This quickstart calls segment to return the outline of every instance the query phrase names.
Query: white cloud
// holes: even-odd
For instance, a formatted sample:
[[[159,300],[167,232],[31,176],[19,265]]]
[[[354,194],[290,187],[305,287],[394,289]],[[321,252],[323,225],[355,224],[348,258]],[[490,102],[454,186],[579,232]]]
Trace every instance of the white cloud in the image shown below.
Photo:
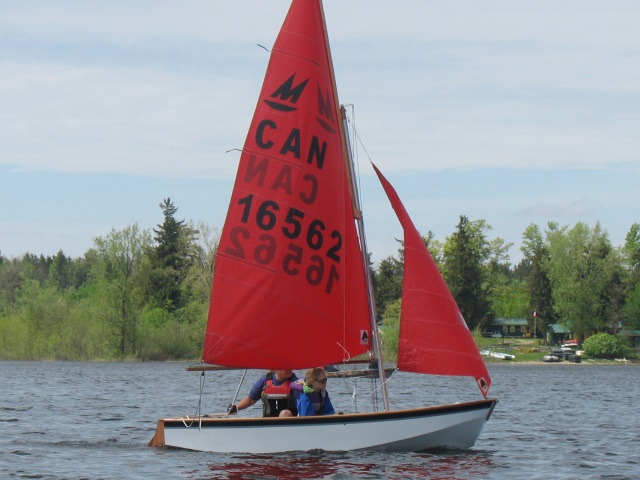
[[[493,1],[405,0],[397,2],[362,0],[324,0],[341,101],[356,104],[357,127],[368,152],[385,173],[400,181],[399,192],[411,212],[430,212],[416,223],[441,235],[450,234],[460,213],[488,220],[507,241],[515,241],[529,221],[546,221],[545,215],[563,215],[567,222],[599,217],[605,227],[614,224],[618,239],[633,221],[639,194],[628,186],[618,192],[586,177],[569,193],[563,183],[574,181],[565,171],[606,170],[616,163],[632,178],[640,166],[640,83],[640,38],[637,34],[640,3],[633,1]],[[155,225],[156,203],[177,187],[170,181],[222,177],[231,184],[239,154],[224,151],[242,146],[257,97],[268,56],[256,43],[272,46],[290,0],[209,0],[110,2],[25,0],[2,3],[0,14],[0,171],[112,173],[104,198],[116,205],[120,199],[107,197],[129,175],[168,182],[146,193],[151,213],[146,216],[131,208],[125,222]],[[69,230],[70,218],[44,223],[42,216],[23,223],[10,217],[2,247],[46,253],[46,245],[70,245],[64,231],[86,241],[74,251],[83,252],[92,236],[104,234],[118,223],[95,204],[96,225],[87,226],[88,217],[77,220],[78,230]],[[443,172],[475,172],[462,187],[455,175],[440,177],[447,187],[436,199],[419,199],[419,188],[402,184],[407,171],[426,180]],[[521,176],[540,171],[557,180],[543,193],[534,192]],[[220,226],[228,198],[213,190],[209,202],[223,212],[215,216],[207,205],[206,217]],[[378,258],[396,252],[395,241],[369,240]],[[46,198],[30,206],[32,193],[20,198],[24,212],[39,211]],[[43,235],[60,235],[60,239],[29,248],[28,243]],[[187,186],[177,204],[202,203],[202,199],[187,199]],[[505,182],[522,183],[520,190],[504,192]],[[70,189],[63,176],[55,176],[62,189]],[[510,172],[502,179],[491,178],[497,170]],[[62,208],[51,198],[51,215]],[[487,188],[465,192],[475,183]],[[2,201],[16,202],[16,192]],[[380,220],[380,231],[391,228]],[[137,189],[138,181],[126,185]]]
[[[639,123],[638,109],[629,106],[639,95],[640,60],[636,53],[640,45],[633,19],[640,8],[636,3],[603,4],[599,2],[564,3],[458,2],[326,2],[325,8],[336,59],[341,98],[358,106],[361,136],[382,167],[396,169],[419,169],[550,166],[590,166],[637,159],[640,142],[633,126]],[[112,2],[99,6],[73,1],[59,3],[31,2],[12,4],[0,21],[7,34],[4,49],[11,53],[11,40],[20,39],[10,62],[1,63],[0,102],[8,107],[0,118],[1,133],[0,162],[24,169],[197,176],[230,175],[234,166],[222,152],[242,145],[267,57],[254,43],[272,44],[289,2],[250,1]],[[51,50],[50,59],[44,60],[37,46]]]
[[[247,119],[251,109],[233,104],[235,96],[228,94],[238,87],[235,80],[218,78],[214,90],[209,76],[191,76],[138,69],[114,69],[41,64],[31,65],[4,65],[0,84],[3,112],[0,117],[3,127],[0,133],[0,162],[28,170],[51,170],[71,172],[114,172],[151,175],[212,175],[221,165],[212,163],[215,155],[223,156],[225,142],[242,142],[237,133],[247,125],[240,126],[228,112],[240,110]],[[237,145],[227,143],[229,149]]]
[[[593,217],[600,206],[599,203],[586,196],[575,199],[571,199],[563,203],[558,204],[545,202],[533,205],[522,210],[517,213],[529,216],[538,217],[544,219],[560,218]]]

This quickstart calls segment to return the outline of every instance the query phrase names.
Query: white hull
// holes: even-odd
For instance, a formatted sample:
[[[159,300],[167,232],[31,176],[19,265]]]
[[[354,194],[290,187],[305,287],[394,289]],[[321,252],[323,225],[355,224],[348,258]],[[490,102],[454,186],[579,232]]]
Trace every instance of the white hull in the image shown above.
[[[438,448],[467,449],[473,447],[497,400],[482,400],[480,401],[400,411],[312,417],[275,418],[205,418],[183,419],[171,418],[159,420],[156,433],[150,444],[154,446],[167,446],[192,450],[225,453],[271,453],[318,450],[331,451],[372,450],[395,451],[419,451]]]

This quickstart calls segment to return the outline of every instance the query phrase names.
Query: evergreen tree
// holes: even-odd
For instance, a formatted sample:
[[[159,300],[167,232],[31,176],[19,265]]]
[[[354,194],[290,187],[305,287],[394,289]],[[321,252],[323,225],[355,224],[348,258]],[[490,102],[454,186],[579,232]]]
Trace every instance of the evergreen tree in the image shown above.
[[[170,311],[174,311],[184,305],[181,291],[182,283],[186,276],[195,256],[195,248],[194,239],[198,232],[187,225],[184,220],[176,220],[175,215],[178,209],[172,202],[170,198],[166,198],[160,205],[163,212],[164,219],[163,223],[153,230],[155,234],[154,238],[156,246],[153,256],[153,270],[151,274],[150,283],[151,290],[150,295],[158,305]]]
[[[545,269],[545,265],[548,260],[548,254],[545,248],[540,249],[542,250],[536,252],[531,263],[531,271],[527,285],[530,296],[530,311],[534,314],[533,326],[537,332],[542,332],[545,340],[552,324],[556,323],[557,318],[553,305],[553,293],[551,283]]]
[[[45,257],[41,254],[39,257],[33,254],[27,253],[22,257],[22,270],[25,278],[37,280],[40,286],[44,286],[48,279],[49,275],[50,266],[53,260],[50,256]]]
[[[549,259],[548,250],[544,243],[542,234],[537,226],[532,224],[525,231],[523,235],[523,245],[521,249],[529,266],[526,284],[530,297],[529,310],[530,314],[526,316],[532,328],[544,334],[545,341],[551,325],[558,321],[553,306],[553,295],[551,283],[546,270]]]
[[[391,255],[380,262],[377,270],[373,273],[375,289],[376,310],[379,316],[384,316],[387,306],[400,298],[402,293],[403,264]]]
[[[11,311],[18,297],[18,292],[24,280],[24,277],[21,264],[17,259],[10,260],[12,261],[6,260],[0,267],[0,313]]]
[[[71,265],[72,263],[71,258],[66,257],[62,250],[59,250],[55,257],[53,259],[49,268],[49,280],[52,286],[56,287],[58,290],[63,291],[67,290],[71,285]]]
[[[486,224],[474,224],[465,216],[461,215],[460,220],[455,233],[446,240],[444,253],[445,261],[443,274],[452,293],[470,330],[474,330],[478,326],[484,327],[493,318],[493,314],[482,266],[487,244],[483,230],[487,228]]]
[[[154,239],[157,243],[156,250],[156,257],[161,267],[175,270],[179,270],[183,265],[183,261],[181,249],[181,241],[182,231],[185,224],[184,220],[179,221],[174,218],[178,208],[173,205],[170,198],[167,198],[159,205],[163,212],[164,220],[162,224],[158,225],[158,229],[154,229],[155,236]]]

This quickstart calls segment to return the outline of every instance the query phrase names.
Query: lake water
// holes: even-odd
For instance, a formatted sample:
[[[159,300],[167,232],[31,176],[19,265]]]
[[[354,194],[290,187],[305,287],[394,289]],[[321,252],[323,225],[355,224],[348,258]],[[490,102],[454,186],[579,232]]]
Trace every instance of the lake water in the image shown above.
[[[186,372],[184,363],[82,363],[0,362],[0,478],[57,479],[142,479],[151,478],[214,479],[280,479],[284,478],[365,479],[625,479],[640,478],[640,369],[636,366],[596,366],[583,364],[537,365],[489,365],[493,383],[490,394],[500,400],[474,448],[468,452],[396,453],[297,453],[282,455],[228,455],[146,447],[159,417],[195,414],[203,377],[198,373]],[[389,383],[391,405],[398,407],[447,402],[481,398],[472,380],[396,374]],[[241,372],[206,373],[202,408],[204,412],[220,412],[233,398]],[[344,384],[332,378],[328,387],[337,410],[353,411],[353,390],[359,409],[368,407],[367,380],[362,379]],[[240,390],[244,397],[254,378],[254,371]]]

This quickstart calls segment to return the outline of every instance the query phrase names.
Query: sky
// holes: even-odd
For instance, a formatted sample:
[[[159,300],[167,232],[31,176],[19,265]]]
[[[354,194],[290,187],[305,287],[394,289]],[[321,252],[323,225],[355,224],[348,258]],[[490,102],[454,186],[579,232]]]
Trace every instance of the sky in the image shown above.
[[[420,232],[442,240],[454,232],[460,216],[486,221],[492,228],[487,235],[511,243],[511,263],[519,262],[522,233],[532,223],[544,229],[550,220],[572,228],[579,221],[606,229],[613,246],[621,246],[631,225],[640,222],[640,33],[640,1],[573,1],[325,0],[324,5],[341,104],[354,104],[354,122],[361,143],[357,147],[368,247],[375,261],[396,254],[402,231],[368,162],[372,160],[393,184]],[[160,204],[168,196],[178,208],[176,218],[222,228],[239,157],[263,78],[271,48],[289,6],[288,0],[152,0],[95,2],[64,0],[9,0],[0,3],[0,255],[11,258],[27,253],[79,257],[94,245],[94,239],[134,224],[150,230],[163,222]]]

